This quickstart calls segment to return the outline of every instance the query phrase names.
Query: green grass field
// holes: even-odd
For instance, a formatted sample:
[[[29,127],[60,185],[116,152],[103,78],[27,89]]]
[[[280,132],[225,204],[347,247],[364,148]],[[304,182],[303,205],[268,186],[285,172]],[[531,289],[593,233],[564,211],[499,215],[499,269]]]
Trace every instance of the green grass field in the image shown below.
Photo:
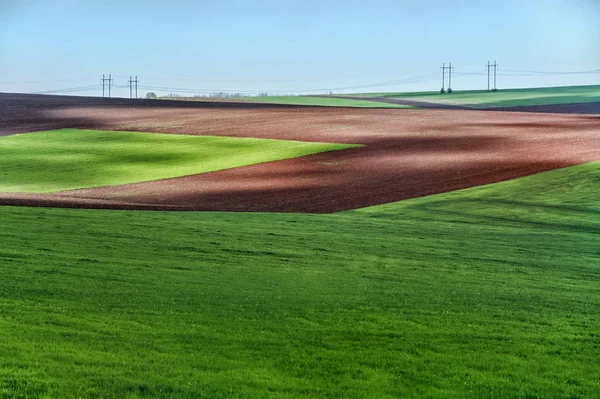
[[[600,398],[600,163],[592,163],[492,185],[332,215],[222,213],[172,213],[0,207],[0,398],[107,397],[206,398]]]
[[[59,130],[0,137],[0,191],[44,193],[65,190],[123,184],[169,178],[213,171],[270,161],[279,160],[352,147],[350,145],[247,138],[238,138],[87,130],[63,129]]]
[[[521,89],[503,89],[496,92],[474,91],[464,91],[456,90],[451,94],[441,94],[437,92],[391,93],[363,93],[358,96],[398,99],[420,100],[450,104],[469,105],[484,107],[503,107],[537,105],[565,104],[574,103],[600,102],[600,85],[592,85],[590,86],[579,86]]]
[[[303,96],[268,96],[264,97],[248,97],[247,100],[267,103],[280,104],[300,105],[307,106],[319,106],[342,107],[375,108],[413,108],[408,106],[396,104],[384,103],[373,101],[348,99],[315,97]]]

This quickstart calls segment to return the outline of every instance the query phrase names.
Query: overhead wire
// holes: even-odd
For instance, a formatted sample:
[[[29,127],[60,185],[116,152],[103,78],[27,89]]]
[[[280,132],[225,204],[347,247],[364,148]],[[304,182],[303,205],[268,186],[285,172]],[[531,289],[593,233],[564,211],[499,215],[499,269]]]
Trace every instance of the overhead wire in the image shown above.
[[[262,92],[277,93],[307,93],[312,92],[335,91],[361,89],[382,87],[396,85],[416,83],[430,80],[435,75],[437,80],[438,72],[424,75],[409,77],[401,79],[373,83],[353,86],[333,87],[318,88],[297,90],[291,89],[259,90],[244,90],[220,89],[192,88],[188,88],[168,87],[160,86],[140,85],[139,88],[154,90],[168,91],[176,93],[212,93],[216,92],[233,93],[254,93],[262,91]]]
[[[188,94],[200,94],[220,92],[225,93],[256,94],[254,93],[266,92],[270,94],[291,93],[311,93],[356,90],[377,88],[381,87],[405,85],[432,81],[438,79],[442,72],[438,72],[415,76],[411,76],[397,79],[350,86],[324,87],[319,88],[295,90],[293,89],[281,89],[267,90],[263,89],[249,90],[195,88],[147,85],[139,85],[138,89]],[[507,69],[503,69],[496,73],[499,76],[535,76],[568,75],[600,74],[600,69],[581,71],[536,71]],[[92,85],[48,90],[34,92],[31,94],[53,94],[87,92],[100,89],[102,87],[101,83]],[[484,76],[487,74],[485,70],[465,71],[454,71],[452,75],[461,76]],[[169,80],[219,82],[216,80],[206,80],[182,78],[154,78],[148,77],[144,79]],[[292,79],[288,80],[274,80],[271,82],[283,82],[287,81],[292,82],[308,81],[311,79]],[[111,87],[121,89],[131,87],[128,85],[111,84]],[[8,84],[25,83],[27,82],[5,82],[0,84]],[[60,80],[55,82],[68,81],[77,81],[75,80]]]
[[[238,83],[246,83],[250,81],[254,83],[269,83],[292,82],[301,82],[324,81],[340,80],[359,79],[367,79],[373,76],[340,76],[330,77],[308,78],[286,79],[207,79],[187,78],[167,77],[139,76],[140,79],[149,80],[184,81],[204,82],[211,83],[223,82]]]
[[[497,75],[510,76],[533,76],[538,75],[542,76],[547,75],[570,75],[593,74],[600,73],[600,68],[599,70],[577,71],[531,71],[521,70],[501,69],[502,72],[498,72]],[[486,75],[486,72],[454,72],[454,74],[461,75]]]
[[[83,79],[78,78],[76,79],[63,79],[52,81],[44,80],[46,81],[16,81],[0,82],[0,85],[25,84],[47,84],[52,83],[57,84],[55,83],[77,82],[87,82],[94,79],[87,78]]]
[[[600,69],[596,70],[580,71],[534,71],[518,70],[504,69],[502,70],[511,73],[527,74],[546,75],[556,75],[587,74],[591,74],[600,73]]]
[[[96,90],[102,86],[98,84],[94,84],[96,85],[83,86],[71,88],[56,89],[34,92],[30,93],[33,94],[57,94],[61,93],[80,92],[95,90]]]

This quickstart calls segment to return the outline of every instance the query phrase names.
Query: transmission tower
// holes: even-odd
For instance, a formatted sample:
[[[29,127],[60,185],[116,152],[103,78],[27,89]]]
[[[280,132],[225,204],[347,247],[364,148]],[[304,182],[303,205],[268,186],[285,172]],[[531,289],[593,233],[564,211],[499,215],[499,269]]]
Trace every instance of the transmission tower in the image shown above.
[[[135,86],[135,97],[137,100],[138,96],[138,85],[139,81],[137,75],[133,81],[131,75],[128,82],[129,84],[130,94],[130,98],[133,98],[133,89]]]
[[[445,72],[446,66],[445,68],[445,63],[444,63],[441,69],[442,69],[442,89],[441,87],[440,93],[445,93]]]
[[[102,84],[102,93],[104,98],[105,96],[105,86],[108,81],[108,96],[110,99],[111,95],[111,88],[113,79],[112,78],[110,73],[108,78],[105,78],[105,77],[104,73],[101,80]]]
[[[490,89],[490,72],[492,67],[493,69],[493,89],[490,91],[497,91],[496,85],[497,79],[497,68],[498,66],[496,61],[494,61],[494,64],[490,64],[489,60],[487,66],[488,83],[487,90],[489,93]]]
[[[494,86],[493,91],[497,91],[497,85],[496,87],[497,77],[497,68],[498,66],[496,60],[494,62],[493,68],[494,66]]]
[[[449,78],[448,93],[452,93],[452,88],[451,90],[452,82],[452,69],[453,71],[452,63],[450,63],[449,66]]]
[[[451,84],[452,86],[452,72],[453,68],[451,63],[450,62],[449,66],[445,66],[445,62],[442,67],[442,86],[441,93],[442,93],[446,92],[445,89],[445,72],[447,69],[449,73],[448,88],[447,93],[452,93]]]

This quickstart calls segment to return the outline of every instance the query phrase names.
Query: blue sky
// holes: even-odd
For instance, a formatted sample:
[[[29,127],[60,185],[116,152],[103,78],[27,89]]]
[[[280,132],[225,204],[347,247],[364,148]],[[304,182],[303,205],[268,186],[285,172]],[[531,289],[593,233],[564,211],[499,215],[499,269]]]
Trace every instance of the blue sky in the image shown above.
[[[480,0],[360,1],[314,0],[268,1],[103,0],[0,0],[0,92],[29,92],[98,85],[102,74],[112,74],[116,84],[125,85],[129,75],[139,76],[142,94],[151,90],[164,94],[177,87],[209,92],[222,90],[271,93],[347,92],[437,90],[441,87],[440,64],[452,62],[456,73],[453,79],[454,90],[486,88],[486,75],[461,75],[468,73],[485,73],[485,62],[497,60],[499,67],[498,88],[586,84],[600,84],[600,74],[536,74],[523,76],[511,71],[539,71],[562,72],[600,70],[600,0],[520,0],[484,1]],[[101,95],[101,89],[92,89],[74,94]],[[113,94],[128,97],[128,89],[115,88]],[[365,88],[341,90],[359,85]],[[166,87],[161,91],[145,87]],[[381,82],[398,82],[380,86]]]

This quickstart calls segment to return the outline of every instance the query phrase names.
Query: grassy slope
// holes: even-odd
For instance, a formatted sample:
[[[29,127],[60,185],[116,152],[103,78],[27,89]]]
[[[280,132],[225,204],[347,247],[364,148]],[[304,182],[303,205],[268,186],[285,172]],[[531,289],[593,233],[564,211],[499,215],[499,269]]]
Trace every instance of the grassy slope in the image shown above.
[[[592,86],[555,87],[545,88],[521,89],[504,89],[497,92],[473,91],[456,91],[450,95],[437,92],[403,93],[372,93],[370,96],[377,97],[431,101],[433,102],[500,107],[559,104],[600,102],[600,85]],[[368,97],[369,94],[362,94]]]
[[[600,397],[600,163],[592,163],[498,184],[332,215],[131,212],[0,207],[0,336],[0,397],[189,397],[234,398],[238,397],[483,398],[586,398]]]
[[[63,129],[55,131],[31,133],[0,138],[0,191],[11,192],[15,191],[40,193],[71,189],[123,184],[182,176],[295,157],[351,147],[347,145],[291,141],[200,136]]]
[[[301,105],[308,106],[320,106],[343,107],[376,108],[412,108],[407,106],[395,104],[377,102],[373,101],[332,98],[313,97],[303,96],[268,96],[266,97],[251,97],[246,99],[249,100],[268,103],[279,104]]]

